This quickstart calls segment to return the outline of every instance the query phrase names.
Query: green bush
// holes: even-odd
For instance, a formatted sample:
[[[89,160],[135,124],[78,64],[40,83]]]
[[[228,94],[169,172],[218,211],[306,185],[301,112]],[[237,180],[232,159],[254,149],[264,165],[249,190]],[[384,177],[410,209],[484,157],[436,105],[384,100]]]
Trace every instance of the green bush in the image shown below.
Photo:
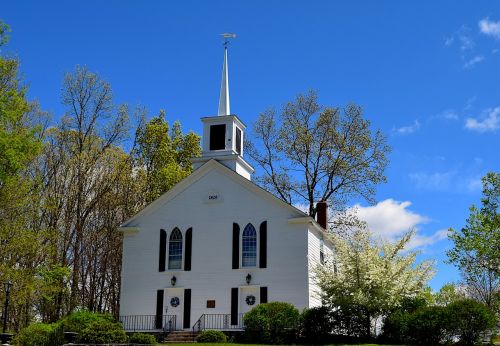
[[[95,322],[115,322],[114,318],[110,314],[106,314],[91,312],[86,310],[82,310],[73,312],[62,320],[63,327],[65,332],[74,332],[79,333],[90,325]]]
[[[495,315],[484,305],[471,299],[466,299],[451,303],[447,308],[449,311],[450,316],[452,316],[451,325],[452,333],[460,338],[461,343],[465,345],[474,345],[478,340],[482,333],[489,331],[495,327]]]
[[[141,333],[135,333],[131,335],[129,339],[129,343],[136,344],[140,344],[155,345],[157,344],[156,339],[153,335],[149,334]]]
[[[408,329],[409,321],[411,317],[411,313],[401,310],[397,310],[392,313],[386,317],[384,322],[383,329],[383,338],[387,339],[393,342],[402,343],[407,339],[408,335]]]
[[[301,315],[301,336],[304,337],[306,343],[311,344],[325,343],[328,340],[333,328],[333,326],[330,309],[327,307],[315,307],[313,308],[304,310]]]
[[[108,343],[124,343],[127,341],[127,337],[125,331],[120,323],[103,320],[91,322],[88,326],[79,333],[77,337],[77,341],[81,343],[107,344]]]
[[[13,345],[28,346],[39,345],[41,344],[50,338],[54,331],[58,326],[56,323],[52,324],[38,323],[34,323],[22,329],[13,341]]]
[[[245,336],[247,341],[256,343],[289,344],[295,342],[299,321],[299,312],[292,304],[281,302],[272,302],[270,303],[260,304],[251,310],[244,316],[245,330]]]
[[[385,319],[383,327],[383,338],[394,342],[403,343],[408,339],[408,325],[412,314],[419,309],[426,307],[426,300],[420,297],[413,298],[407,298],[403,299],[401,306],[390,313],[388,315]]]
[[[452,340],[451,327],[451,322],[452,316],[450,316],[449,311],[446,307],[435,306],[421,308],[411,314],[407,322],[406,329],[404,332],[406,335],[406,339],[415,344],[424,345],[436,345],[450,341]]]
[[[196,337],[196,341],[199,343],[226,343],[227,339],[226,335],[222,332],[217,330],[204,330]]]

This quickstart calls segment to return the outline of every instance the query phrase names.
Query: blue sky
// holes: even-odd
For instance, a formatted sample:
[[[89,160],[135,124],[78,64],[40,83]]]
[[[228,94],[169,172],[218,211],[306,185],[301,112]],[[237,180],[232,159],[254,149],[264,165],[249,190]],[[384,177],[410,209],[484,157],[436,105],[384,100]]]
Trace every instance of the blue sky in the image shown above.
[[[200,117],[213,115],[217,112],[222,56],[220,32],[235,32],[238,36],[231,46],[229,56],[231,110],[250,125],[260,112],[271,106],[279,107],[298,93],[313,89],[318,90],[321,104],[334,106],[354,102],[363,106],[367,118],[387,135],[393,149],[387,171],[388,183],[379,187],[377,194],[378,204],[371,207],[359,200],[359,211],[377,233],[393,238],[410,227],[418,228],[418,235],[413,245],[422,251],[421,259],[436,259],[438,272],[430,284],[436,289],[446,282],[460,279],[453,266],[444,264],[444,252],[452,245],[446,238],[446,229],[463,227],[471,203],[478,203],[481,195],[480,177],[488,171],[500,171],[500,2],[496,1],[336,1],[17,1],[3,1],[0,12],[0,18],[12,27],[11,40],[1,53],[19,57],[30,97],[39,101],[43,109],[51,111],[57,119],[65,111],[59,99],[63,76],[77,65],[86,65],[112,84],[115,102],[146,106],[153,115],[164,108],[170,120],[180,119],[184,129],[201,133]]]

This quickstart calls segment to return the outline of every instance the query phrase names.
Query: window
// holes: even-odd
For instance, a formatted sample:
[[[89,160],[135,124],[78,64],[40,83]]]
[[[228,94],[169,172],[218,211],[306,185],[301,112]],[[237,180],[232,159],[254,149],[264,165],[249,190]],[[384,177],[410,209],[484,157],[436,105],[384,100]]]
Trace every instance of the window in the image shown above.
[[[210,126],[210,150],[224,150],[225,148],[226,134],[226,126],[225,124],[221,124],[219,125],[214,125]]]
[[[241,155],[241,149],[242,145],[241,142],[242,140],[241,131],[240,129],[236,127],[236,144],[235,142],[236,148],[236,152]]]
[[[169,250],[168,265],[168,269],[181,269],[182,261],[182,234],[178,228],[175,228],[172,232],[169,239]]]
[[[242,239],[242,267],[256,267],[257,249],[257,236],[255,228],[252,224],[248,224],[245,228],[243,232]]]

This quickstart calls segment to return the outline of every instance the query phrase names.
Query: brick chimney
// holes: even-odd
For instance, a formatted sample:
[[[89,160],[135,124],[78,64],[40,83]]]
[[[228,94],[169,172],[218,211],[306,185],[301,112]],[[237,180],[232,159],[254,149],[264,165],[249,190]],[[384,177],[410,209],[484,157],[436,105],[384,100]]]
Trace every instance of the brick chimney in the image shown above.
[[[325,201],[321,201],[316,203],[316,219],[319,225],[320,225],[326,230],[327,230],[327,226],[328,218],[327,213],[328,207],[328,203]]]

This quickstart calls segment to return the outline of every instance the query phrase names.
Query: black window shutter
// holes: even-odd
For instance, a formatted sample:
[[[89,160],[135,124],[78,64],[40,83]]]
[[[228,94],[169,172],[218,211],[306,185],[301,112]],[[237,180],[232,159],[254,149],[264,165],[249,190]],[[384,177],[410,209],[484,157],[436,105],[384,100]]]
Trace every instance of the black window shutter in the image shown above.
[[[232,250],[232,269],[238,269],[239,267],[239,245],[240,241],[239,237],[240,229],[239,225],[237,223],[233,223],[233,229]]]
[[[260,256],[259,261],[259,267],[262,268],[267,268],[267,221],[265,221],[261,223],[260,228],[260,239],[259,243],[260,247],[259,252]]]
[[[260,303],[267,303],[268,301],[268,291],[267,287],[260,287]]]
[[[191,321],[190,317],[191,311],[191,289],[185,289],[184,292],[184,299],[183,328],[191,328]]]
[[[236,148],[236,152],[239,154],[241,154],[241,130],[238,128],[236,128],[236,144],[235,142]]]
[[[164,290],[157,290],[156,310],[155,327],[156,329],[160,329],[163,327],[162,324],[163,306],[164,294]]]
[[[159,256],[159,272],[165,272],[166,254],[167,238],[167,234],[165,230],[161,229],[160,232]]]
[[[231,288],[231,325],[238,325],[238,288]]]
[[[192,248],[192,228],[190,228],[186,231],[185,240],[185,257],[184,270],[186,271],[190,271],[191,269]]]

